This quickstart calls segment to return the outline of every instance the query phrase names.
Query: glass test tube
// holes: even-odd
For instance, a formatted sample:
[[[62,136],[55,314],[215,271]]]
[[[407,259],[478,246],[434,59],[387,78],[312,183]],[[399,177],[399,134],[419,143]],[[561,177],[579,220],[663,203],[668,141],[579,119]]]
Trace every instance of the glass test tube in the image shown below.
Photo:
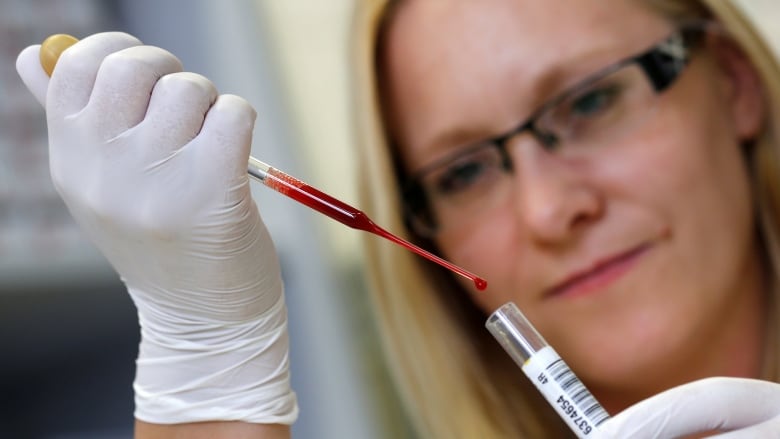
[[[608,414],[556,352],[543,338],[514,304],[510,302],[502,306],[489,317],[486,323],[486,327],[542,394],[559,415],[579,438],[586,438],[594,435],[598,426],[609,418]]]

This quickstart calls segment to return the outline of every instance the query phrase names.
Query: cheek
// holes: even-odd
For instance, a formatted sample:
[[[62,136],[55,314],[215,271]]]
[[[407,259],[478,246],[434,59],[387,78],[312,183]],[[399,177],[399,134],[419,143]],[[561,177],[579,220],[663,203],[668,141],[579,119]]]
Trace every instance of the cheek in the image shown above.
[[[519,268],[522,245],[519,241],[518,228],[515,219],[510,215],[503,213],[496,215],[488,226],[478,227],[468,233],[456,235],[443,235],[437,240],[437,244],[444,258],[486,280],[488,284],[486,291],[477,291],[472,282],[459,276],[459,280],[464,288],[471,293],[471,297],[480,308],[487,313],[491,313],[501,305],[516,298],[512,292],[516,290],[520,280],[520,272]]]
[[[746,169],[737,131],[728,109],[731,103],[711,73],[706,71],[694,71],[659,101],[659,108],[652,120],[615,152],[615,156],[607,163],[602,162],[595,178],[603,178],[602,184],[611,190],[609,197],[643,204],[647,208],[663,215],[665,220],[675,222],[683,220],[705,228],[709,225],[727,227],[736,220],[742,227],[750,215],[752,201]]]
[[[684,305],[686,300],[699,301],[702,296],[725,291],[724,286],[733,285],[744,258],[748,258],[752,241],[753,221],[752,198],[746,166],[732,126],[724,116],[725,112],[708,112],[705,107],[699,106],[684,112],[669,111],[662,124],[664,128],[644,137],[634,145],[613,165],[614,169],[603,173],[614,179],[607,186],[614,188],[611,197],[633,205],[667,228],[669,232],[666,260],[662,270],[670,282],[669,294],[662,300],[669,299]]]

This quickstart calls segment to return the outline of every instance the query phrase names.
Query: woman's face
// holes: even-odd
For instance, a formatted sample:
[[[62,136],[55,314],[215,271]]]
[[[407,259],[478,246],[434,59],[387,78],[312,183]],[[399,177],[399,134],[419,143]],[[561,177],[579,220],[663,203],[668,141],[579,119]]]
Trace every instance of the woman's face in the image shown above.
[[[743,322],[761,320],[756,317],[760,285],[751,196],[740,144],[759,130],[762,107],[752,72],[741,57],[725,49],[723,55],[713,56],[710,51],[699,51],[671,88],[657,96],[657,109],[617,143],[599,146],[601,152],[569,160],[541,147],[539,141],[527,133],[511,138],[507,145],[513,164],[511,196],[474,227],[436,236],[436,243],[446,258],[489,281],[485,293],[464,282],[476,303],[488,314],[507,301],[514,301],[547,339],[592,386],[635,386],[637,378],[662,381],[692,358],[716,363],[709,350],[723,348],[721,334],[745,333]],[[405,1],[390,25],[382,56],[390,125],[408,172],[415,171],[452,152],[506,132],[525,121],[541,104],[587,75],[642,51],[670,34],[672,25],[633,1],[493,0],[485,2],[459,1]]]

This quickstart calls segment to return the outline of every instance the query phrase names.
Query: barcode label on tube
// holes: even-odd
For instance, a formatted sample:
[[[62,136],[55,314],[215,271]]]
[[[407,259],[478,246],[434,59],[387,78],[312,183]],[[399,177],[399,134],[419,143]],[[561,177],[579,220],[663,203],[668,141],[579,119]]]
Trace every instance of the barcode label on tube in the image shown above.
[[[555,351],[552,347],[548,346],[536,352],[521,368],[536,386],[545,398],[561,417],[580,438],[589,437],[599,425],[608,419],[609,415]]]

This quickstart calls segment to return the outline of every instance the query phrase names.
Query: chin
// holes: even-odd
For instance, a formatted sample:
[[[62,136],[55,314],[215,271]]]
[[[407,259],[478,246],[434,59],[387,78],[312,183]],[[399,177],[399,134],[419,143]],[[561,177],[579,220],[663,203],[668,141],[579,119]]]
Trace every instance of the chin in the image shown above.
[[[579,331],[576,327],[565,330],[570,334],[559,342],[549,341],[569,365],[574,368],[583,380],[605,386],[618,386],[625,387],[642,386],[651,382],[667,381],[665,377],[678,373],[676,362],[680,358],[679,349],[682,342],[679,335],[682,328],[677,328],[669,324],[668,315],[646,321],[647,317],[626,314],[616,317],[614,312],[609,316],[604,316],[597,322],[582,322]]]

